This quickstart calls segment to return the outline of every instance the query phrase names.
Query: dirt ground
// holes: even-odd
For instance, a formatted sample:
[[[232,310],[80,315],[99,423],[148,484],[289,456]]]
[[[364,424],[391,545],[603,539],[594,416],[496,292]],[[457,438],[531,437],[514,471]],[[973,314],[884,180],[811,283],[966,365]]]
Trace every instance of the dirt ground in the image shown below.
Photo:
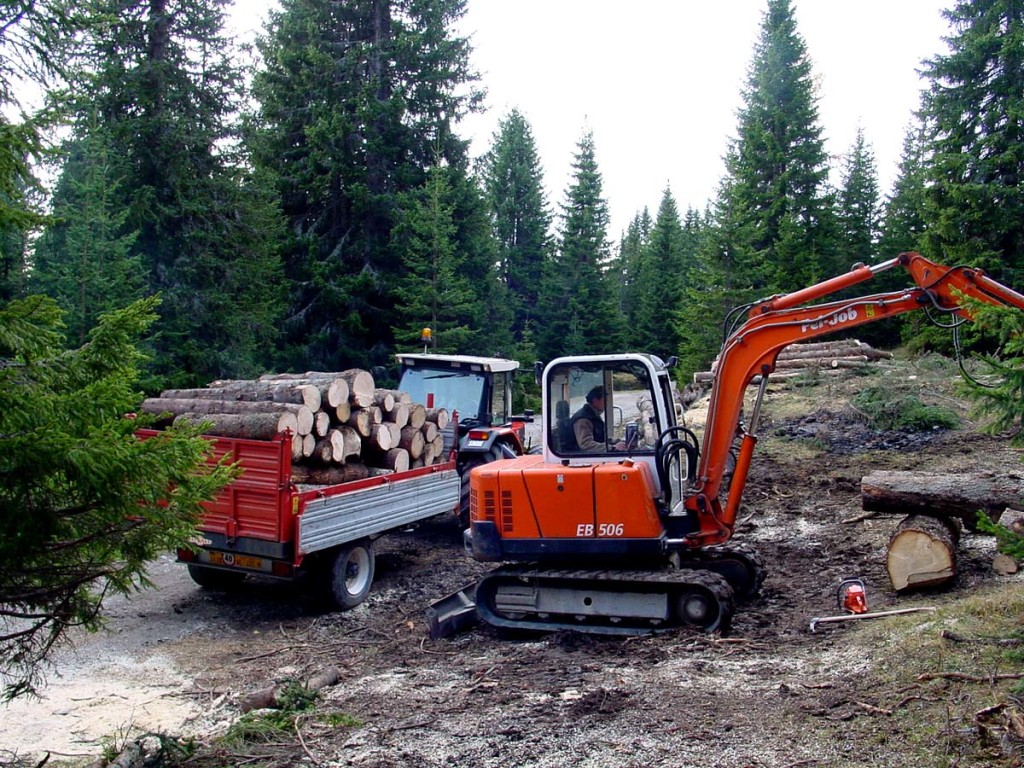
[[[911,745],[889,714],[902,694],[881,685],[873,673],[886,650],[865,627],[888,619],[808,629],[812,617],[836,614],[835,590],[845,576],[865,579],[871,611],[917,606],[945,606],[1022,578],[995,576],[990,567],[994,542],[968,533],[961,542],[961,573],[951,588],[900,598],[891,590],[884,568],[885,543],[898,520],[884,517],[849,522],[860,515],[860,478],[875,469],[915,469],[954,473],[989,469],[1019,474],[1021,455],[1005,438],[980,435],[968,419],[962,429],[913,434],[873,432],[846,406],[851,393],[879,377],[913,378],[915,370],[887,364],[872,376],[828,379],[814,387],[773,386],[765,408],[765,420],[734,542],[756,548],[768,572],[760,594],[738,608],[731,631],[722,638],[683,631],[640,639],[598,638],[570,633],[509,637],[483,626],[447,640],[428,640],[423,612],[430,602],[473,580],[487,568],[463,555],[455,521],[442,519],[378,540],[377,575],[369,600],[349,613],[324,613],[295,586],[256,582],[229,593],[203,592],[169,556],[152,569],[159,589],[111,604],[110,631],[81,641],[58,658],[58,673],[38,701],[16,703],[0,713],[0,761],[34,766],[50,751],[51,763],[85,763],[143,731],[194,737],[201,748],[186,764],[355,766],[608,767],[796,768],[800,766],[984,766],[988,758]],[[227,744],[216,739],[239,721],[243,697],[278,680],[304,680],[329,667],[338,668],[340,682],[322,690],[315,709],[260,740]],[[937,633],[937,618],[925,612],[898,619],[921,633]],[[944,385],[934,395],[964,412]],[[689,416],[699,428],[699,406]]]

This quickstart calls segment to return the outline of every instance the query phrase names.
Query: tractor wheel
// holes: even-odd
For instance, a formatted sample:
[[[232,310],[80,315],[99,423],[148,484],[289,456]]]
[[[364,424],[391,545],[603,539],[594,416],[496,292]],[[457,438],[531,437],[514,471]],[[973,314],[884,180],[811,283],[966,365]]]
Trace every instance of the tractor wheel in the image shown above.
[[[370,591],[375,571],[375,556],[372,543],[369,539],[362,539],[339,548],[332,559],[329,572],[330,584],[329,593],[332,601],[337,608],[343,611],[351,609],[363,602]]]
[[[460,526],[464,529],[468,528],[470,523],[470,473],[472,469],[504,458],[504,454],[499,445],[494,445],[488,452],[473,454],[462,463],[459,470],[461,480],[459,518]]]

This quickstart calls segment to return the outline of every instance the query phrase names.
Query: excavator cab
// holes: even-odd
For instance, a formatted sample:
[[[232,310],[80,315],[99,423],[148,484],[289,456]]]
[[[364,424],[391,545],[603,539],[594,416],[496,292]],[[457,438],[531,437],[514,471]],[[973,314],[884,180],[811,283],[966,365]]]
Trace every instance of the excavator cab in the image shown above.
[[[659,434],[676,424],[667,369],[661,360],[651,355],[625,355],[560,358],[546,367],[542,383],[546,431],[545,461],[573,464],[620,460],[625,457],[654,456]],[[574,423],[585,418],[599,420],[600,445],[580,446],[574,433]],[[587,396],[598,391],[603,394],[597,410]]]

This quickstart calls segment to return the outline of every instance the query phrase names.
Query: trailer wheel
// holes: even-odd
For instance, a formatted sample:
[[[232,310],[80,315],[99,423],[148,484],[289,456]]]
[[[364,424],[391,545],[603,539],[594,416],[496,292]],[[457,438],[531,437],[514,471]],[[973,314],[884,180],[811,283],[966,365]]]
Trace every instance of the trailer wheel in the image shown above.
[[[196,584],[205,589],[216,590],[227,590],[237,586],[246,578],[244,573],[223,570],[188,564],[187,567],[189,575]]]
[[[375,556],[372,543],[368,538],[340,547],[332,559],[330,571],[330,595],[336,606],[343,611],[351,609],[363,602],[370,591],[375,571]]]

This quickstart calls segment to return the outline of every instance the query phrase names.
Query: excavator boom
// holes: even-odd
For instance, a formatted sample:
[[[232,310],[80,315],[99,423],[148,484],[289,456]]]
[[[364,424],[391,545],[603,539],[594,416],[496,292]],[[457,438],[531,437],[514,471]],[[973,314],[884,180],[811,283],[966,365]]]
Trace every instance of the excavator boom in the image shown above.
[[[756,440],[756,407],[749,431],[744,431],[740,422],[745,390],[757,375],[764,381],[773,372],[779,352],[792,343],[806,341],[915,310],[927,310],[970,317],[963,305],[965,296],[986,303],[1024,309],[1024,296],[986,276],[979,268],[941,266],[916,253],[902,253],[897,258],[872,267],[857,265],[851,272],[798,291],[757,302],[749,308],[746,321],[728,336],[721,350],[711,396],[703,450],[693,493],[686,504],[699,517],[701,529],[688,537],[688,545],[698,547],[721,544],[731,536]],[[907,269],[916,284],[905,290],[806,305],[869,279],[898,265]],[[736,437],[742,438],[727,502],[722,503],[723,482],[731,447]]]

